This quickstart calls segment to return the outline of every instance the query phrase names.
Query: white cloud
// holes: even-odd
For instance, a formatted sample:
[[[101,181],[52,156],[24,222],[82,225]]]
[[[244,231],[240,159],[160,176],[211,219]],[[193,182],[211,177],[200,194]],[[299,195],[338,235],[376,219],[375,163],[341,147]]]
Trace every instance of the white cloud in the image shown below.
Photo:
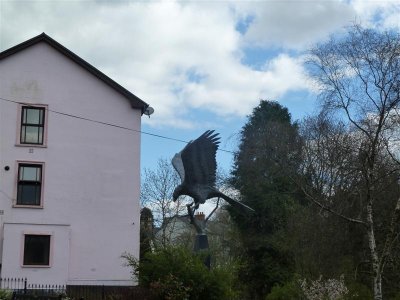
[[[394,28],[400,29],[400,1],[373,1],[355,0],[351,2],[353,6],[361,23],[366,26],[375,27],[383,29]]]
[[[235,30],[237,18],[227,3],[192,4],[171,2],[141,3],[127,3],[119,5],[96,5],[92,3],[61,3],[29,5],[30,14],[24,13],[24,7],[16,8],[16,4],[9,3],[6,12],[2,12],[2,17],[12,22],[2,32],[8,36],[4,39],[11,45],[44,31],[99,68],[153,106],[157,111],[150,121],[166,125],[182,127],[190,127],[197,123],[192,120],[185,120],[183,116],[191,108],[204,108],[220,115],[246,115],[255,104],[262,98],[274,99],[291,89],[300,87],[301,77],[297,71],[299,67],[295,59],[285,56],[276,57],[261,71],[254,70],[247,66],[241,64],[240,33]],[[47,17],[35,19],[43,11]],[[32,28],[23,35],[21,28]]]
[[[293,1],[266,1],[261,5],[256,2],[246,3],[243,5],[248,14],[253,15],[254,19],[250,25],[244,36],[244,42],[260,46],[275,46],[294,49],[302,49],[307,48],[310,44],[327,37],[331,33],[355,20],[355,10],[350,5],[340,1],[313,1],[295,0]]]
[[[400,28],[400,1],[376,1],[354,0],[345,1],[337,0],[328,1],[324,0],[316,1],[295,0],[293,1],[268,1],[260,3],[256,2],[244,2],[238,6],[242,9],[237,12],[242,19],[252,15],[252,20],[249,25],[248,30],[245,32],[243,42],[249,44],[265,47],[280,47],[292,49],[306,49],[311,45],[326,38],[331,34],[340,30],[345,26],[355,23],[361,23],[366,26],[385,28]]]
[[[186,84],[183,92],[186,99],[195,107],[206,107],[220,115],[239,115],[244,116],[256,105],[260,99],[276,99],[283,95],[290,90],[295,90],[307,88],[302,66],[300,60],[291,57],[287,55],[282,54],[269,61],[262,70],[258,71],[242,65],[238,62],[231,62],[229,65],[221,66],[221,69],[215,70],[208,77],[209,83],[204,85],[193,83]]]
[[[246,47],[256,44],[275,47],[299,48],[326,36],[351,20],[356,12],[375,11],[363,6],[360,1],[349,4],[337,1],[318,1],[196,2],[175,2],[169,1],[149,2],[29,1],[2,1],[0,5],[0,46],[3,50],[38,34],[45,32],[108,75],[154,107],[156,111],[149,123],[154,125],[192,128],[201,125],[201,120],[185,117],[195,109],[209,110],[218,118],[247,115],[260,99],[279,99],[288,92],[310,88],[305,79],[300,57],[277,53],[266,62],[263,68],[256,70],[242,63]],[[254,19],[244,36],[235,29],[239,20],[253,14]],[[387,22],[394,22],[393,14],[387,13]]]

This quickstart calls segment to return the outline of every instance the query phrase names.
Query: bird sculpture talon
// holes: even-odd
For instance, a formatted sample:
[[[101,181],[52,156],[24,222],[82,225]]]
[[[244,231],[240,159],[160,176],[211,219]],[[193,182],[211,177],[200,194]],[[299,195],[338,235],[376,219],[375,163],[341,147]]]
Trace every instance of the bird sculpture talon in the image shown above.
[[[187,208],[189,215],[192,215],[193,216],[195,212],[196,208],[194,206],[194,209],[192,208],[194,205],[194,202],[191,203],[186,205],[187,207]]]

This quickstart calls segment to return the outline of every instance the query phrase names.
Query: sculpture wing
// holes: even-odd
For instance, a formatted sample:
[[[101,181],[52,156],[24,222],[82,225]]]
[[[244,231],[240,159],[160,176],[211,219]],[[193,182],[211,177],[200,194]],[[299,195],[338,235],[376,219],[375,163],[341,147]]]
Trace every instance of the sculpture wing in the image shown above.
[[[185,172],[184,167],[181,156],[181,152],[175,154],[172,160],[172,164],[175,170],[176,170],[180,177],[182,182],[184,181],[185,177]]]
[[[216,133],[212,130],[208,130],[195,140],[188,143],[180,153],[181,158],[184,168],[184,183],[187,185],[201,184],[213,187],[215,186],[216,176],[216,152],[220,143],[218,133]]]

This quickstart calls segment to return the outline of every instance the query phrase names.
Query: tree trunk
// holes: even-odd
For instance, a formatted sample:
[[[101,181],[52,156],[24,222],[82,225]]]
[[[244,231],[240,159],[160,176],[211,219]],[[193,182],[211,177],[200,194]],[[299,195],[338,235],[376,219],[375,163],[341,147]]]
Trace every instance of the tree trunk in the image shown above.
[[[375,269],[374,271],[374,300],[382,300],[382,278],[380,273],[378,274],[375,273]]]
[[[371,257],[372,258],[373,280],[373,284],[374,300],[382,300],[382,281],[381,270],[378,257],[374,232],[372,227],[371,226],[368,230],[368,239]]]
[[[373,278],[374,285],[373,283],[374,300],[382,300],[382,284],[381,269],[380,265],[377,251],[376,246],[376,241],[374,232],[374,228],[373,211],[371,203],[367,205],[367,231],[369,248],[372,262]]]

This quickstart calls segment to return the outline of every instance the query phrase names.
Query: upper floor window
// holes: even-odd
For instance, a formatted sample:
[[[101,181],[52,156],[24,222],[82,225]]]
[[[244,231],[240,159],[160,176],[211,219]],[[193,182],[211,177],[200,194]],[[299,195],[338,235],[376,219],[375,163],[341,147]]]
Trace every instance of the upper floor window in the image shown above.
[[[20,138],[20,144],[44,145],[45,123],[46,110],[45,107],[27,106],[21,106],[21,115]]]
[[[42,183],[42,170],[43,164],[18,163],[18,175],[17,190],[16,205],[21,205],[36,206],[41,207]]]

